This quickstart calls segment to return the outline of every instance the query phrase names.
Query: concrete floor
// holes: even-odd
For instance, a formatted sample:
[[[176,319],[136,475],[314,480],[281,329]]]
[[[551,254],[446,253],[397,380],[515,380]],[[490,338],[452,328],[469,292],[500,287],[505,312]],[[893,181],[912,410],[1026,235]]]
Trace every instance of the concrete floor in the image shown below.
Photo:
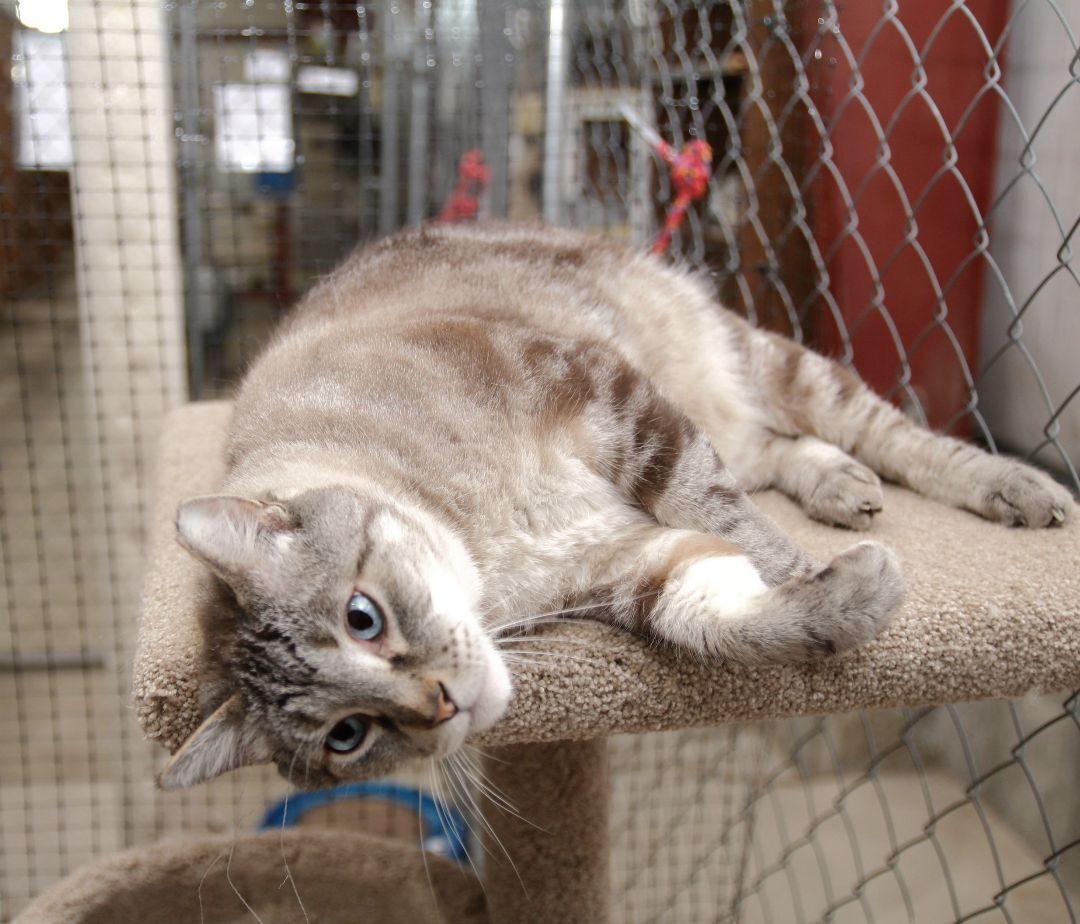
[[[1080,909],[1078,896],[1066,896],[1053,878],[1045,873],[1042,859],[998,815],[985,809],[982,817],[970,803],[927,831],[924,794],[929,791],[939,806],[963,801],[962,781],[941,772],[925,774],[883,774],[844,799],[843,811],[831,816],[816,829],[813,841],[794,848],[791,837],[799,837],[811,826],[811,811],[831,808],[840,793],[833,777],[815,778],[807,785],[779,785],[761,806],[746,879],[758,887],[741,901],[739,920],[748,924],[822,920],[826,908],[836,908],[831,920],[838,923],[948,922],[970,915],[984,922],[1008,921],[1056,924],[1075,920],[1068,909]],[[993,899],[1006,885],[1042,873],[1027,885],[1009,892],[997,909]],[[786,852],[787,859],[780,868],[776,864]]]
[[[635,770],[613,780],[612,827],[613,919],[626,924],[738,921],[742,924],[795,924],[814,921],[934,924],[962,919],[1023,924],[1067,924],[1080,915],[1080,896],[1067,893],[1045,869],[1041,855],[997,813],[968,799],[964,780],[943,771],[884,771],[865,777],[856,766],[849,773],[804,775],[764,738],[745,728],[738,736],[722,731],[668,733],[653,741],[621,739],[614,742],[615,765]],[[751,816],[744,812],[751,781],[764,770],[773,773],[784,768],[762,791]],[[1009,885],[999,907],[994,897]],[[945,815],[929,828],[931,814]]]

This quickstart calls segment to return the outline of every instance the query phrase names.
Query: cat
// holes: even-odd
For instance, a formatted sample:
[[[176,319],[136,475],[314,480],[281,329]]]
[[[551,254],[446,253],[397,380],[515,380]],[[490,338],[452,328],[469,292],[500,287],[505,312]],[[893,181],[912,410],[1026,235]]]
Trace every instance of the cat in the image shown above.
[[[219,600],[205,614],[207,718],[170,760],[159,779],[165,787],[190,786],[245,764],[272,761],[300,786],[315,787],[386,774],[411,757],[445,757],[498,720],[509,702],[512,682],[497,641],[545,614],[588,615],[719,661],[750,663],[799,661],[849,649],[871,639],[887,624],[903,597],[903,575],[894,554],[875,541],[858,542],[824,566],[799,548],[751,503],[747,491],[777,487],[817,520],[865,531],[883,506],[879,476],[996,521],[1027,527],[1053,526],[1072,514],[1072,494],[1032,467],[926,431],[872,393],[851,371],[720,308],[700,279],[649,256],[565,229],[427,226],[364,247],[307,294],[245,377],[235,403],[223,494],[184,501],[177,513],[178,540],[216,575]]]

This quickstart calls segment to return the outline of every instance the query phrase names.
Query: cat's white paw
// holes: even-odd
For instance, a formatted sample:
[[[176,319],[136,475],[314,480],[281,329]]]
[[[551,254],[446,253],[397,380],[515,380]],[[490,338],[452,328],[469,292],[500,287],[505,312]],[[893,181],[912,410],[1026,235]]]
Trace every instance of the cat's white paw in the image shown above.
[[[1014,526],[1038,528],[1061,524],[1073,515],[1075,504],[1070,492],[1044,473],[1025,464],[1011,460],[995,458],[993,468],[985,479],[981,501],[977,511],[988,519]]]
[[[672,597],[675,608],[690,611],[705,610],[720,618],[738,618],[750,614],[768,590],[758,571],[745,555],[716,555],[702,558],[690,564],[680,578],[672,581],[673,590]]]
[[[866,530],[870,528],[875,514],[881,511],[883,504],[883,494],[880,480],[874,472],[854,460],[847,460],[843,464],[824,471],[822,477],[805,502],[804,508],[811,517],[827,524],[841,526],[856,530]]]

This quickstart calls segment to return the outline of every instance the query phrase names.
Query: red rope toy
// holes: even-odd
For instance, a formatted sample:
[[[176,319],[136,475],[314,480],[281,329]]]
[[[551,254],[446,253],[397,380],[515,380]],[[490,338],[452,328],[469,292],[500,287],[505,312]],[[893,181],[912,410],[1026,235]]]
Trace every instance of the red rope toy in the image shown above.
[[[664,253],[670,245],[674,233],[682,223],[690,205],[706,193],[711,173],[712,147],[704,140],[693,140],[677,151],[628,109],[623,112],[632,126],[642,134],[668,166],[675,195],[672,203],[667,210],[664,223],[651,248],[654,254]],[[482,150],[470,149],[462,154],[459,162],[457,183],[436,219],[440,223],[455,223],[474,219],[478,214],[480,197],[490,181],[491,171],[484,163]]]
[[[664,225],[651,247],[651,252],[655,254],[664,253],[670,245],[673,234],[681,224],[691,203],[703,196],[707,190],[711,172],[712,147],[703,140],[692,140],[678,151],[669,144],[628,105],[624,104],[620,106],[621,113],[631,127],[640,134],[643,138],[668,165],[672,185],[675,193],[673,202],[666,212]]]
[[[459,162],[457,183],[436,219],[437,223],[455,223],[474,219],[479,211],[480,197],[490,181],[490,169],[484,164],[483,153],[478,149],[470,149],[463,153]]]
[[[692,140],[678,151],[662,139],[657,138],[654,147],[657,152],[668,164],[675,195],[674,200],[666,213],[664,225],[652,245],[651,252],[655,254],[664,253],[669,247],[673,234],[681,224],[691,203],[704,195],[708,188],[712,158],[712,147],[704,140]]]

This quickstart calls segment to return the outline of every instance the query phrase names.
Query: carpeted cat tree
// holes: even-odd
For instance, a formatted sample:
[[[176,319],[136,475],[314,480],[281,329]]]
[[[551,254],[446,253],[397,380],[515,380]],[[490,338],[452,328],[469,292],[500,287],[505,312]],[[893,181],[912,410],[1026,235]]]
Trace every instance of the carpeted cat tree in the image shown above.
[[[533,826],[493,811],[489,820],[516,863],[521,882],[508,864],[490,863],[484,880],[488,919],[499,924],[560,921],[601,922],[607,918],[606,735],[903,705],[939,704],[1071,689],[1080,686],[1080,523],[1041,531],[1009,530],[894,488],[886,488],[886,511],[874,525],[873,536],[893,546],[903,559],[909,583],[907,601],[892,628],[860,652],[806,666],[755,668],[703,664],[587,621],[547,628],[550,649],[573,655],[587,645],[590,661],[549,659],[516,669],[516,692],[507,716],[477,743],[495,754],[486,771]],[[226,403],[205,403],[174,411],[165,429],[134,679],[135,708],[147,736],[173,751],[200,721],[196,696],[202,645],[196,619],[205,572],[174,541],[173,517],[180,498],[216,490],[223,475],[222,448],[230,411]],[[766,493],[759,503],[803,546],[825,560],[855,540],[854,534],[812,523],[787,499]]]

